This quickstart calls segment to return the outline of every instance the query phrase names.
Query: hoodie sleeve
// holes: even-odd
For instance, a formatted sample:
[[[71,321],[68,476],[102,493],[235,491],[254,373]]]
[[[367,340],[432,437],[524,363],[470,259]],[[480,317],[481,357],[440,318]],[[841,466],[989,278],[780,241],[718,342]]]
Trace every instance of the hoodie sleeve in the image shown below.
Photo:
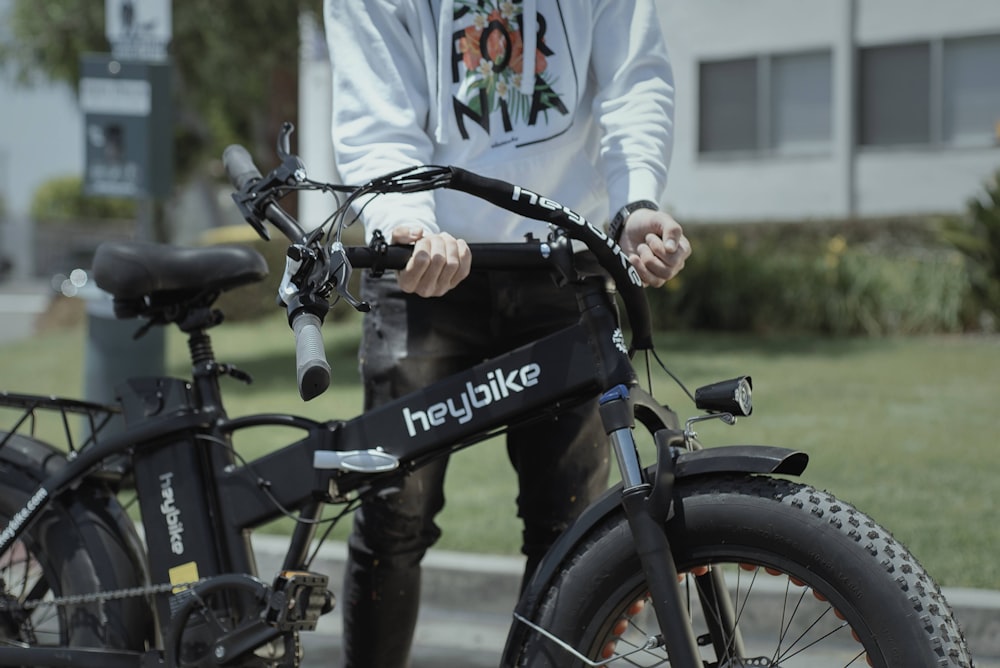
[[[412,4],[389,0],[324,0],[325,27],[333,76],[332,135],[336,166],[346,184],[361,184],[377,176],[405,167],[431,163],[434,147],[426,131],[430,105],[421,32],[417,25],[419,18],[409,8]],[[436,233],[433,194],[429,192],[403,195],[382,195],[360,204],[368,239],[377,228],[388,238],[395,226],[416,224]]]
[[[601,167],[607,183],[611,216],[625,204],[639,200],[661,201],[666,184],[673,143],[674,85],[672,70],[653,0],[596,0],[591,71],[596,80],[597,90],[593,110],[602,131],[600,150]]]

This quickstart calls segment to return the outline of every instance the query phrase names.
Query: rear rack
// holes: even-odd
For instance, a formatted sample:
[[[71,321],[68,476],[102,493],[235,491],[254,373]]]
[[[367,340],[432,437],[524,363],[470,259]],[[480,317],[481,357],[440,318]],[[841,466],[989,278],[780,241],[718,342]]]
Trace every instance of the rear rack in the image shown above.
[[[120,413],[121,409],[116,406],[58,397],[15,393],[0,391],[0,407],[18,409],[22,411],[11,427],[0,438],[0,448],[5,447],[12,436],[25,429],[29,436],[34,436],[40,412],[52,412],[60,415],[67,446],[69,452],[75,452],[97,441],[97,436],[108,424],[115,415]],[[80,415],[85,418],[88,436],[79,446],[75,444],[69,419],[69,415]]]

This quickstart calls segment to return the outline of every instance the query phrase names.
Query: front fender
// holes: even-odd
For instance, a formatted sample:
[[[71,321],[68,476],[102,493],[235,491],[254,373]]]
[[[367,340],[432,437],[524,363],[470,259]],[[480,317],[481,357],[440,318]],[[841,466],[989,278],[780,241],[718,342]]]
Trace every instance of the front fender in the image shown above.
[[[675,460],[675,477],[682,478],[706,474],[729,473],[746,473],[800,475],[804,470],[808,462],[808,455],[803,452],[781,447],[757,445],[728,445],[693,451],[684,451]]]
[[[775,446],[743,445],[730,445],[694,451],[683,451],[675,459],[673,473],[677,479],[713,474],[736,473],[800,475],[808,463],[808,455],[803,452]],[[586,509],[582,515],[561,535],[546,555],[523,591],[515,609],[516,613],[529,620],[534,618],[542,598],[559,572],[565,560],[589,534],[609,516],[621,508],[622,485],[618,484],[607,491]],[[519,649],[523,644],[528,628],[523,624],[514,623],[510,629],[501,666],[514,666]],[[654,464],[646,469],[646,479],[651,481],[657,478],[657,468]]]

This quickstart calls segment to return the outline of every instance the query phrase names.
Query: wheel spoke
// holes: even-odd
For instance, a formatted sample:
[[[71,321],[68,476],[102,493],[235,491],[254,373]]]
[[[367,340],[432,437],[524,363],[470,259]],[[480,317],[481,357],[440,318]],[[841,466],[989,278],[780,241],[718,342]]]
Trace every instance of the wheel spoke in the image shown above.
[[[753,632],[754,650],[747,650],[746,655],[740,656],[734,650],[735,634],[727,634],[720,657],[703,657],[707,665],[729,668],[743,665],[740,661],[761,660],[773,668],[796,668],[819,665],[828,666],[852,666],[864,663],[865,651],[856,647],[848,655],[835,645],[829,648],[824,646],[851,628],[847,622],[834,618],[835,610],[831,604],[818,598],[814,605],[809,605],[811,588],[795,578],[772,568],[767,570],[769,575],[786,579],[779,588],[769,584],[766,588],[759,576],[763,570],[755,566],[750,570],[743,564],[733,564],[734,582],[732,594],[737,627],[745,621],[757,629],[761,618],[774,620],[776,635],[771,635],[771,647],[763,653],[761,629]],[[651,606],[646,605],[638,614],[629,614],[647,595],[637,593],[628,599],[631,603],[623,604],[619,621],[611,626],[601,654],[607,666],[640,666],[644,667],[669,665],[664,646],[643,649],[649,638],[659,632]],[[704,605],[697,607],[698,598],[690,594],[693,575],[688,575],[684,585],[689,613],[697,626],[708,624],[708,628],[725,629],[718,609]],[[713,564],[711,568],[722,568],[728,564]]]
[[[831,609],[829,608],[821,615],[816,619],[789,645],[787,649],[778,656],[779,662],[795,656],[809,648],[819,644],[824,640],[830,637],[848,627],[846,622],[839,625],[824,633],[817,638],[806,643],[802,647],[795,649],[799,642],[804,640],[809,631],[813,629]]]
[[[958,665],[969,665],[967,645],[933,581],[889,532],[855,509],[822,491],[784,479],[736,475],[677,482],[676,501],[680,510],[666,522],[675,564],[683,575],[681,603],[687,614],[671,615],[671,623],[690,623],[702,663],[707,667],[830,668],[869,665],[886,668],[885,646],[906,665],[922,665],[945,649]],[[635,552],[629,522],[623,513],[604,522],[567,559],[568,566],[546,592],[537,619],[547,630],[543,637],[529,637],[521,650],[525,665],[579,665],[555,649],[553,643],[589,657],[585,665],[632,666],[669,665],[663,641],[643,644],[661,633],[652,606],[635,606],[649,595],[641,561]],[[862,565],[845,584],[839,565],[845,560]],[[926,610],[935,623],[916,626],[913,610]]]
[[[771,658],[773,663],[777,663],[779,658],[783,656],[781,649],[791,625],[804,598],[805,594],[804,590],[800,592],[791,614],[786,621],[785,615],[788,608],[791,581],[787,580],[785,584],[781,617],[781,621],[779,625],[779,638],[774,653]],[[791,646],[794,646],[794,641]]]

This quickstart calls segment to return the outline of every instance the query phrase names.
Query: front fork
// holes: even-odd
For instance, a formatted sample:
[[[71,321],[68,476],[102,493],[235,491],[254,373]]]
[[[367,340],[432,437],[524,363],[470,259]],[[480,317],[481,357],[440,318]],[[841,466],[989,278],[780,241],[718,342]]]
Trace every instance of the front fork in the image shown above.
[[[665,529],[665,524],[673,497],[674,460],[669,447],[684,436],[681,432],[661,432],[657,437],[658,458],[655,485],[649,483],[643,474],[633,433],[634,415],[627,386],[619,385],[604,394],[599,401],[601,417],[616,457],[623,481],[622,502],[649,589],[651,599],[671,665],[680,668],[699,668],[703,666],[688,611],[683,600],[676,566]],[[740,655],[742,648],[735,622],[735,617],[721,571],[711,568],[708,573],[697,577],[698,588],[717,657],[724,644],[727,655],[734,650]]]

